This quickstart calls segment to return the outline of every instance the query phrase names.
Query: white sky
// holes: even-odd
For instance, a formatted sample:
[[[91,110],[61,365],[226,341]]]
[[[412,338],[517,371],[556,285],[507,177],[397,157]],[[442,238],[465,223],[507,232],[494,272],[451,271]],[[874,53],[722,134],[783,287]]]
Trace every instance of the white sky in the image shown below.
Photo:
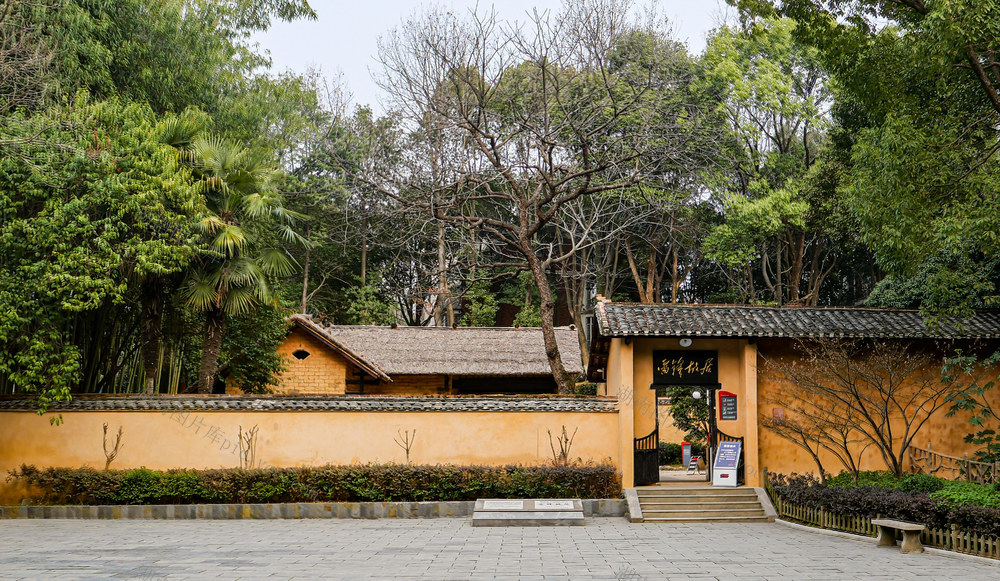
[[[377,39],[424,6],[438,4],[457,10],[468,10],[476,7],[476,0],[457,0],[438,2],[407,0],[309,0],[318,15],[317,21],[300,21],[292,23],[277,23],[266,33],[255,37],[261,48],[269,52],[274,64],[273,71],[280,72],[290,69],[296,72],[304,72],[310,68],[318,68],[328,79],[342,73],[346,88],[353,96],[352,105],[370,105],[377,111],[382,111],[379,101],[380,91],[372,79],[371,71],[377,70]],[[706,32],[718,25],[724,15],[732,13],[722,0],[660,0],[656,6],[672,21],[675,38],[686,43],[691,53],[699,53],[704,49]],[[524,20],[532,9],[557,11],[561,0],[504,0],[493,3],[484,0],[477,3],[485,10],[494,5],[501,19]]]

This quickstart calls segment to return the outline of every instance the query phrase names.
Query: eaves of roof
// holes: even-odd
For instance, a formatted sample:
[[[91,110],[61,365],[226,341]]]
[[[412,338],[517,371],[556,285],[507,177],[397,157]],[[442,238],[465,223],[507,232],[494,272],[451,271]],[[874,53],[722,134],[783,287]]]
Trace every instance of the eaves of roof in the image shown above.
[[[603,301],[596,308],[599,331],[604,337],[705,337],[728,338],[870,338],[895,339],[1000,339],[1000,312],[988,310],[977,311],[970,318],[942,317],[936,321],[924,317],[919,311],[844,307],[827,308],[815,307],[767,307],[724,305],[682,305],[615,303]]]

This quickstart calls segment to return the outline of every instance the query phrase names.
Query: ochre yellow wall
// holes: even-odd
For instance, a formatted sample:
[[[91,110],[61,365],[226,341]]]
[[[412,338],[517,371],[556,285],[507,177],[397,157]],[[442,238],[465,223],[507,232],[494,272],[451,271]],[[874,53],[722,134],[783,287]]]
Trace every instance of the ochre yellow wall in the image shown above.
[[[718,350],[720,388],[738,395],[738,420],[718,420],[718,428],[726,434],[745,437],[746,480],[748,485],[760,486],[761,469],[766,468],[772,473],[817,473],[816,464],[807,452],[761,426],[759,419],[772,416],[776,394],[795,388],[767,372],[766,358],[783,358],[788,365],[794,356],[790,340],[763,339],[756,343],[741,339],[695,339],[689,350]],[[677,339],[636,338],[626,343],[624,339],[612,339],[609,355],[606,394],[619,397],[620,407],[619,442],[625,488],[632,485],[632,438],[648,435],[655,424],[655,392],[649,389],[653,377],[652,354],[654,350],[682,350]],[[974,452],[977,447],[962,440],[971,430],[968,413],[947,417],[947,406],[931,416],[913,441],[913,445],[925,448],[929,445],[939,453],[959,457]],[[660,441],[681,442],[684,436],[673,427],[665,406],[659,406]],[[870,448],[862,457],[861,468],[867,470],[885,469],[886,465],[874,449]],[[821,456],[825,469],[837,474],[843,467],[828,453]],[[1000,387],[988,392],[995,410],[1000,408]],[[999,368],[985,374],[986,378],[998,376]],[[901,434],[901,423],[894,426],[895,434]]]
[[[619,403],[619,417],[616,441],[618,445],[618,454],[622,476],[623,488],[632,488],[634,483],[634,439],[636,432],[634,425],[634,410],[635,400],[633,386],[633,342],[626,343],[621,339],[613,339],[610,346],[607,373],[607,381],[604,387],[605,395],[617,398]]]
[[[571,457],[597,461],[608,460],[619,466],[618,414],[603,412],[356,412],[334,411],[244,412],[222,411],[161,412],[149,411],[81,412],[62,412],[63,425],[50,426],[49,417],[27,412],[0,412],[0,475],[27,463],[40,467],[83,467],[103,468],[105,459],[102,449],[102,423],[108,423],[110,435],[123,426],[123,448],[111,468],[147,467],[153,469],[239,467],[237,429],[258,426],[257,459],[265,466],[287,467],[376,462],[404,462],[404,452],[394,441],[398,431],[417,430],[410,461],[423,464],[541,464],[553,460],[547,430],[557,435],[564,424],[571,435],[578,428],[571,450]],[[18,503],[23,495],[0,478],[0,503]]]
[[[659,423],[659,440],[662,442],[679,444],[686,441],[686,433],[674,426],[672,417],[670,414],[670,404],[658,405]]]
[[[969,413],[959,413],[951,417],[947,416],[947,405],[932,416],[918,432],[912,444],[925,449],[929,443],[935,451],[947,455],[960,457],[964,454],[972,454],[978,447],[962,441],[971,430]],[[761,419],[773,417],[774,403],[782,393],[794,392],[795,387],[769,364],[768,360],[779,361],[782,366],[789,365],[798,358],[789,341],[767,340],[762,342],[761,350],[764,354],[760,363],[759,384],[760,415]],[[762,426],[760,430],[760,446],[761,464],[772,473],[805,473],[818,474],[817,465],[808,452]],[[870,446],[862,455],[860,466],[862,470],[885,470],[887,466],[876,449]],[[845,468],[830,452],[820,453],[820,460],[827,471],[835,475]],[[995,409],[1000,405],[1000,391],[994,389],[989,392]],[[894,433],[898,436],[902,435],[904,427],[901,421],[893,424]],[[910,468],[904,457],[904,469]],[[930,372],[938,373],[936,364]],[[997,370],[993,370],[992,376],[997,377]],[[786,417],[792,416],[786,409]]]

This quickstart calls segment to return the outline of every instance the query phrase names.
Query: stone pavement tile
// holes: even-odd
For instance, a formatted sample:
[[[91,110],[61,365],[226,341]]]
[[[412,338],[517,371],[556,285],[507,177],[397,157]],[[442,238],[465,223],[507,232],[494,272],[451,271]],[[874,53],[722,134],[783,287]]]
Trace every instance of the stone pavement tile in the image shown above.
[[[633,525],[621,519],[592,519],[586,526],[544,529],[503,528],[472,528],[466,519],[435,519],[404,521],[331,521],[327,520],[243,521],[7,521],[0,524],[0,578],[63,579],[197,579],[210,574],[220,579],[419,579],[452,580],[513,578],[554,579],[599,579],[607,581],[649,581],[674,578],[787,580],[792,579],[959,579],[971,581],[1000,579],[1000,567],[929,554],[906,555],[876,548],[873,541],[842,539],[770,524],[681,526]],[[94,551],[92,540],[101,540],[101,551]]]

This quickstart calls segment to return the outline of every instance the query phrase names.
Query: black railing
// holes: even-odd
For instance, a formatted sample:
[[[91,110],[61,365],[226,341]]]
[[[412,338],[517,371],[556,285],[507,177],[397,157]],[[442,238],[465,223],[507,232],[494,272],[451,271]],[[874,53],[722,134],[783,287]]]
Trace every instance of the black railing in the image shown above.
[[[742,437],[733,436],[726,434],[720,430],[716,429],[716,433],[715,446],[717,447],[718,443],[728,441],[740,443],[740,455],[737,473],[737,485],[745,485],[745,465],[744,458],[745,438],[741,436]]]
[[[655,483],[659,481],[659,470],[658,427],[645,437],[634,439],[634,484],[637,486]]]

